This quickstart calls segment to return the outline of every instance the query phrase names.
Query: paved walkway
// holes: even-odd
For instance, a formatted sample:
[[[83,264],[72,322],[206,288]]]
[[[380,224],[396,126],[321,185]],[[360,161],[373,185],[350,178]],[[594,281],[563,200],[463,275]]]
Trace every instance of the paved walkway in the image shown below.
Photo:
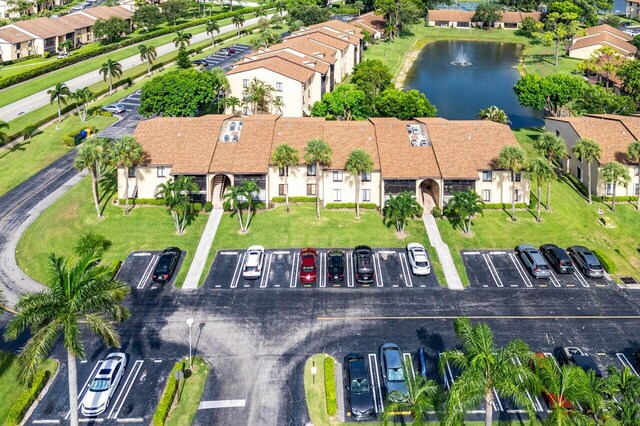
[[[204,231],[202,235],[182,288],[184,290],[193,290],[197,289],[199,280],[204,270],[209,253],[221,219],[223,214],[223,209],[219,208],[214,208],[211,212]]]
[[[423,216],[423,220],[432,248],[434,246],[444,273],[448,288],[455,290],[463,290],[464,288],[447,244],[443,242],[434,217],[430,213],[425,213]]]

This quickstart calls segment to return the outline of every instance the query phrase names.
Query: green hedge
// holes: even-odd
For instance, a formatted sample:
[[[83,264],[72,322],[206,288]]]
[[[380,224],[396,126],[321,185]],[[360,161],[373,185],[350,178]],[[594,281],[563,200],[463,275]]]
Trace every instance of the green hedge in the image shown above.
[[[129,198],[129,204],[138,205],[147,205],[164,206],[164,199],[160,198]],[[118,202],[121,206],[125,204],[125,198],[119,198]]]
[[[637,202],[638,198],[637,196],[616,196],[615,198],[617,202]],[[614,199],[610,196],[606,196],[600,198],[601,201],[610,202]],[[593,197],[594,199],[597,197]]]
[[[6,420],[6,425],[17,425],[21,423],[25,414],[38,397],[48,382],[51,376],[51,372],[47,370],[44,370],[37,373],[33,379],[29,388],[22,392],[22,393],[10,410]]]
[[[594,250],[593,252],[607,273],[612,274],[616,273],[616,267],[614,263],[605,255],[601,252],[597,251]]]
[[[95,134],[97,132],[97,128],[94,126],[85,126],[78,130],[77,130],[70,132],[63,136],[62,141],[65,146],[69,146],[72,147],[76,145],[75,138],[82,130],[89,130],[91,134]]]
[[[165,389],[161,397],[153,417],[153,426],[163,426],[165,423],[171,409],[178,387],[178,382],[174,375],[175,371],[184,370],[186,366],[186,361],[181,361],[176,363],[167,380]]]
[[[486,203],[482,205],[483,209],[488,210],[510,210],[513,204],[509,203]],[[528,207],[526,203],[516,203],[515,206],[516,209],[527,209]]]
[[[289,202],[292,203],[315,203],[316,201],[316,197],[314,196],[290,196],[289,198]],[[274,196],[276,197],[272,197],[272,201],[275,203],[285,203],[285,197],[283,196]]]
[[[356,209],[356,203],[352,202],[342,202],[338,203],[326,203],[326,209]],[[366,202],[364,203],[360,203],[360,209],[366,209],[373,210],[377,209],[377,205],[374,203],[370,203]]]
[[[326,399],[327,412],[329,416],[334,416],[337,411],[337,398],[335,378],[334,365],[334,360],[331,356],[327,356],[324,361],[324,376]]]

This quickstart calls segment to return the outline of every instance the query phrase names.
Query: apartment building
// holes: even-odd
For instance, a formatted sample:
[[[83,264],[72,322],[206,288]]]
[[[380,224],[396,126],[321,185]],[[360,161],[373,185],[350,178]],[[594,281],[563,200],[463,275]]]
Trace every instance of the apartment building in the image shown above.
[[[154,198],[160,184],[173,177],[184,175],[193,176],[201,189],[195,198],[221,205],[226,188],[248,180],[256,181],[260,189],[259,199],[266,201],[285,194],[285,173],[288,177],[289,196],[319,196],[323,204],[361,201],[381,206],[390,195],[410,190],[425,208],[442,207],[458,191],[474,189],[486,203],[510,203],[515,184],[517,202],[529,203],[529,181],[521,174],[512,182],[508,171],[498,169],[496,165],[500,151],[506,146],[518,144],[508,126],[488,121],[451,121],[439,118],[420,118],[403,122],[395,118],[373,118],[366,121],[333,121],[312,117],[284,117],[276,115],[209,115],[197,118],[181,118],[161,117],[141,122],[133,134],[146,152],[147,162],[139,167],[118,170],[118,194],[124,197],[125,179],[129,179],[130,197]],[[278,169],[270,160],[274,149],[281,144],[289,144],[302,154],[308,141],[315,138],[322,138],[332,148],[332,159],[330,164],[317,171],[314,165],[301,163],[286,170]],[[373,161],[373,171],[363,174],[360,193],[356,194],[356,178],[346,170],[345,163],[350,153],[358,148],[367,152]],[[316,182],[319,173],[319,188]]]
[[[571,44],[566,48],[570,58],[588,59],[599,49],[605,46],[611,47],[619,52],[622,56],[629,57],[634,57],[637,52],[637,48],[631,43],[633,37],[617,29],[605,24],[600,25],[588,28],[585,35],[574,37]]]
[[[588,187],[588,180],[587,163],[572,152],[579,138],[588,138],[597,142],[602,149],[602,154],[597,161],[591,162],[591,189],[593,194],[597,196],[613,196],[613,185],[605,183],[602,177],[602,166],[613,161],[619,162],[627,166],[631,180],[627,188],[618,186],[616,190],[616,196],[631,196],[638,195],[640,184],[638,167],[627,159],[627,149],[632,142],[640,139],[640,116],[599,115],[587,115],[580,117],[550,117],[545,119],[545,126],[548,131],[553,132],[564,140],[567,148],[567,156],[562,159],[563,169],[574,176]]]
[[[474,11],[455,10],[445,9],[428,10],[428,20],[430,26],[456,28],[462,28],[483,27],[482,22],[477,22],[473,20],[475,13]],[[543,14],[540,12],[523,12],[503,11],[501,19],[494,23],[494,28],[509,29],[515,30],[521,27],[525,18],[530,18],[537,22],[541,21]]]
[[[386,23],[383,16],[375,15],[373,11],[362,15],[356,18],[349,22],[350,24],[358,27],[363,30],[368,32],[371,36],[373,40],[378,40],[386,38],[385,31]]]

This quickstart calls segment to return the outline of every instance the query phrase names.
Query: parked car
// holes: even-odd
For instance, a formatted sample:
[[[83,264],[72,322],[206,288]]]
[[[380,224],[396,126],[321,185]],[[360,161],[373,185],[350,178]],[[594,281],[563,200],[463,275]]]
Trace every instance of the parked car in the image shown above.
[[[345,259],[345,255],[344,251],[337,250],[333,250],[327,253],[327,278],[329,282],[339,283],[343,282],[344,278]]]
[[[229,47],[227,48],[226,49],[226,50],[230,55],[235,54],[235,49],[233,47]]]
[[[386,343],[380,347],[380,353],[379,355],[385,391],[387,398],[393,402],[400,402],[405,400],[408,395],[408,386],[403,367],[403,357],[402,353],[397,345],[393,343]]]
[[[575,347],[564,346],[557,349],[556,354],[559,363],[562,365],[573,363],[573,355],[585,355],[581,348]]]
[[[536,248],[528,244],[522,244],[516,247],[516,251],[525,267],[534,278],[550,278],[551,274],[548,263],[546,261]]]
[[[69,52],[63,51],[58,51],[57,54],[57,59],[63,59],[69,56]]]
[[[362,284],[373,283],[375,279],[374,261],[373,258],[374,254],[372,250],[369,246],[360,245],[360,246],[355,247],[353,255],[354,263],[355,282]]]
[[[559,274],[572,274],[574,271],[573,264],[570,258],[566,252],[561,248],[553,244],[545,244],[540,247],[540,251],[545,257],[548,261],[549,265]]]
[[[418,373],[425,379],[427,379],[427,356],[426,352],[424,348],[420,348],[417,353]]]
[[[181,250],[176,247],[171,247],[164,249],[156,265],[152,275],[152,281],[159,283],[165,283],[171,280],[174,274],[181,255]]]
[[[101,109],[104,111],[110,112],[114,114],[120,114],[125,112],[126,110],[125,106],[121,104],[112,104],[110,105],[105,106]]]
[[[228,50],[223,48],[224,49],[220,49],[217,53],[222,56],[230,56],[230,54]]]
[[[369,381],[369,374],[363,354],[352,353],[345,356],[344,361],[344,381],[346,396],[351,417],[356,420],[366,420],[370,419],[374,416],[375,412],[374,400],[372,387]]]
[[[545,400],[550,407],[556,405],[560,405],[564,408],[568,410],[573,409],[573,404],[568,400],[564,396],[555,394],[542,389],[542,394]],[[529,366],[533,371],[537,371],[538,368],[556,368],[556,364],[552,358],[547,359],[547,357],[544,353],[538,352],[539,353],[534,353],[534,355],[530,362]]]
[[[103,361],[101,365],[94,377],[92,379],[89,387],[82,400],[81,407],[81,411],[83,415],[92,417],[97,416],[106,411],[113,396],[124,374],[127,363],[127,359],[124,353],[117,352],[109,354]]]
[[[586,372],[593,370],[597,377],[602,377],[602,373],[601,371],[591,356],[585,353],[582,349],[575,347],[561,347],[558,355],[559,361],[563,364],[573,364],[581,368]]]
[[[408,260],[411,267],[412,273],[415,275],[426,275],[430,274],[430,264],[428,258],[427,253],[423,245],[419,243],[409,243],[406,248]]]
[[[242,273],[243,278],[248,279],[257,279],[261,276],[264,254],[264,247],[259,245],[249,246],[246,253]]]
[[[579,268],[584,275],[590,278],[604,278],[604,270],[601,264],[593,252],[583,246],[572,246],[567,249],[567,251],[574,261],[576,266]]]
[[[301,283],[312,283],[316,282],[317,278],[317,250],[312,248],[301,249],[300,258],[300,279]]]

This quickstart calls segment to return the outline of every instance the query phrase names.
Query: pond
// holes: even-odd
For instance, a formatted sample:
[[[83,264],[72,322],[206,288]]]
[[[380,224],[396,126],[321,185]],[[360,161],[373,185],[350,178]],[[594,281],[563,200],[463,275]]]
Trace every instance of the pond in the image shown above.
[[[511,43],[446,40],[428,43],[421,52],[407,75],[404,86],[405,90],[416,89],[424,93],[438,109],[438,116],[449,119],[475,119],[479,109],[494,105],[506,111],[512,123],[512,128],[535,127],[544,125],[542,112],[520,106],[517,97],[512,89],[520,77],[516,67],[523,50],[523,45]],[[460,60],[470,62],[460,64]]]

